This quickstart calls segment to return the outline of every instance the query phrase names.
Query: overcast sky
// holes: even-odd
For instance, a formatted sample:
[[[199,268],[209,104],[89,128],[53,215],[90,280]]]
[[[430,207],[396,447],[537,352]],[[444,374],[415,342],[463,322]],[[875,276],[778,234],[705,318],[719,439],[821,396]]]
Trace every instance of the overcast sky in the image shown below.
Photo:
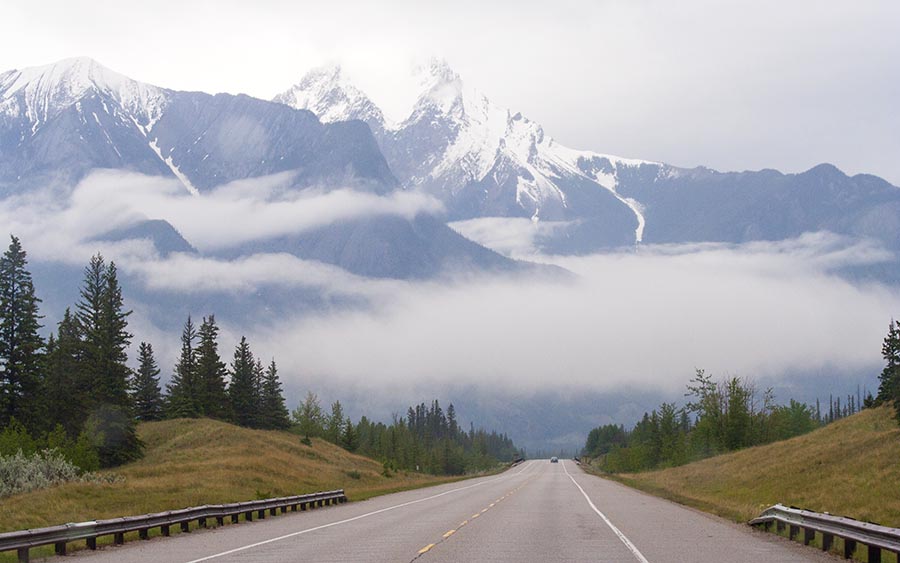
[[[5,0],[0,28],[0,70],[40,64],[71,56],[87,55],[133,78],[171,88],[247,93],[267,99],[292,85],[311,67],[339,60],[389,112],[399,112],[413,94],[398,86],[413,60],[432,55],[446,58],[470,85],[480,88],[494,100],[543,124],[546,132],[569,146],[663,161],[684,166],[704,165],[731,170],[771,167],[798,172],[826,160],[851,173],[872,172],[900,184],[900,3],[895,0],[620,0],[497,1],[465,0],[418,2],[243,0],[159,0],[154,2]]]

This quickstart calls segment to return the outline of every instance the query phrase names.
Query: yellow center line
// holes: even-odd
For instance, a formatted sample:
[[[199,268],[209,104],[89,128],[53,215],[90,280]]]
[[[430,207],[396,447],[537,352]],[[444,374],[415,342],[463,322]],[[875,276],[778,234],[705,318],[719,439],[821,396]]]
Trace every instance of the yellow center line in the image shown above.
[[[418,554],[421,555],[427,552],[432,548],[433,548],[435,544],[433,543],[426,546],[418,551]]]
[[[443,533],[443,538],[447,538],[454,534],[456,532],[455,528],[454,530],[450,530],[444,534]]]
[[[473,519],[477,518],[481,515],[478,513],[474,514],[469,518]]]
[[[458,528],[460,528],[468,524],[468,520],[465,520],[459,524]]]
[[[482,510],[481,511],[482,514],[486,512],[489,509],[487,508],[486,508]]]

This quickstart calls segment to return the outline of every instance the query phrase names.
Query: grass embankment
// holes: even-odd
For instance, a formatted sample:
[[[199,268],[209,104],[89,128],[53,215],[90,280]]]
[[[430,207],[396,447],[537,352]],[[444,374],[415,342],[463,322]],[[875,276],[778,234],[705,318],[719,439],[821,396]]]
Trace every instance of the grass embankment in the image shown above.
[[[744,523],[757,515],[766,507],[778,503],[900,527],[900,430],[890,408],[870,409],[793,439],[717,456],[683,466],[650,472],[617,475],[612,477],[630,486]]]
[[[327,442],[313,439],[311,447],[302,444],[300,436],[288,432],[252,430],[208,419],[185,419],[140,424],[137,431],[146,445],[145,456],[139,461],[116,468],[114,472],[125,477],[125,482],[111,485],[68,484],[5,498],[0,501],[0,532],[54,525],[64,523],[142,514],[199,505],[233,502],[343,488],[350,500],[359,500],[381,494],[454,480],[450,478],[401,472],[385,478],[382,465],[374,460],[356,455]],[[15,560],[14,554],[0,554],[0,561]],[[32,556],[43,554],[33,549]]]

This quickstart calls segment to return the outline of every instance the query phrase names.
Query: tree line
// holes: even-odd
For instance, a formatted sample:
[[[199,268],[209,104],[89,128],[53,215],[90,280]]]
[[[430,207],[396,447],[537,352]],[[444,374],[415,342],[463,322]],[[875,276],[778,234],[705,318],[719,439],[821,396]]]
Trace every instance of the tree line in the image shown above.
[[[99,253],[86,265],[77,304],[65,311],[56,328],[45,340],[40,334],[42,318],[25,252],[18,238],[12,236],[9,246],[0,259],[0,451],[0,455],[46,447],[58,449],[84,470],[115,466],[141,457],[143,446],[136,434],[137,420],[207,416],[258,428],[287,428],[290,424],[274,359],[266,367],[253,354],[245,337],[236,347],[231,365],[227,367],[218,355],[218,328],[213,315],[204,318],[198,330],[188,317],[183,333],[181,353],[165,395],[160,388],[160,372],[150,343],[140,342],[137,371],[129,368],[127,350],[133,337],[127,328],[131,311],[126,309],[115,263],[107,263]]]
[[[276,361],[266,364],[254,355],[245,336],[236,345],[229,365],[219,355],[219,329],[214,315],[203,317],[198,327],[189,315],[182,329],[180,353],[164,390],[160,382],[161,371],[150,342],[139,342],[136,370],[129,369],[127,351],[132,339],[116,265],[97,254],[86,266],[77,304],[65,311],[55,330],[45,340],[41,335],[41,314],[25,252],[18,238],[12,235],[9,247],[0,259],[0,456],[54,449],[84,471],[115,466],[141,457],[143,446],[136,433],[136,422],[166,419],[207,417],[258,429],[291,429],[308,439],[318,437],[383,462],[386,471],[415,470],[441,474],[455,474],[484,469],[517,458],[520,453],[507,435],[473,428],[460,430],[452,403],[445,413],[437,400],[410,408],[406,417],[395,417],[389,425],[363,417],[354,425],[337,400],[325,414],[316,395],[311,392],[291,415],[286,407]]]
[[[304,400],[292,413],[296,429],[308,440],[313,437],[322,438],[356,453],[382,461],[386,475],[399,470],[455,475],[488,469],[500,462],[510,462],[522,454],[507,435],[475,428],[471,422],[468,431],[459,427],[453,403],[449,404],[445,412],[436,398],[428,406],[424,403],[409,407],[405,417],[395,415],[391,423],[375,422],[364,416],[355,424],[344,413],[340,400],[332,403],[330,413],[325,413],[316,394],[309,392]]]
[[[715,381],[701,369],[687,386],[687,402],[682,408],[667,402],[647,414],[628,432],[622,425],[608,424],[590,430],[582,454],[596,459],[600,468],[612,472],[628,472],[675,466],[722,453],[790,438],[857,413],[862,409],[892,403],[900,423],[900,322],[892,320],[882,346],[885,367],[881,373],[878,394],[860,393],[845,398],[829,396],[828,411],[824,412],[818,399],[814,407],[791,399],[787,405],[776,405],[771,388],[760,394],[749,380],[737,377]]]

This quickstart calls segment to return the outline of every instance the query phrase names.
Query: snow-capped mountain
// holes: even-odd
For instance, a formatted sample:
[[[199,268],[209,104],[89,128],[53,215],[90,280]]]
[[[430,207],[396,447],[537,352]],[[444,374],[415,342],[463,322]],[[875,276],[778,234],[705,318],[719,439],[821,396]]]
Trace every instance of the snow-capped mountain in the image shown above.
[[[195,193],[234,180],[293,170],[298,172],[298,184],[353,185],[382,192],[392,189],[396,182],[367,129],[355,123],[322,124],[313,114],[245,96],[174,91],[138,82],[108,69],[88,58],[74,58],[43,66],[0,73],[0,193],[18,191],[51,182],[72,184],[93,168],[116,168],[178,178],[188,191]]]
[[[79,57],[62,60],[54,64],[11,71],[0,74],[0,113],[10,118],[24,118],[30,125],[33,133],[60,113],[92,92],[102,93],[116,102],[116,108],[135,120],[140,127],[150,131],[161,115],[168,99],[169,92],[157,87],[141,83],[109,70],[90,58]]]
[[[379,108],[336,67],[316,70],[275,101],[315,112],[324,121],[362,120],[370,126],[394,174],[405,188],[428,191],[444,201],[453,220],[493,217],[526,217],[555,224],[539,245],[552,252],[579,253],[629,244],[712,241],[778,240],[817,230],[881,239],[890,248],[900,250],[900,209],[900,190],[875,176],[859,175],[850,178],[832,166],[824,165],[796,175],[772,171],[722,173],[705,168],[685,169],[661,163],[568,148],[546,134],[541,126],[520,114],[493,104],[485,95],[467,85],[444,61],[433,61],[420,69],[420,94],[409,115],[397,124],[387,122]]]
[[[89,58],[74,58],[43,66],[0,73],[0,197],[54,185],[69,189],[95,168],[121,169],[178,179],[187,191],[195,195],[235,180],[258,177],[288,171],[292,172],[294,189],[352,188],[386,195],[398,186],[368,126],[358,121],[339,121],[323,124],[312,112],[246,96],[175,91],[138,82],[106,68]],[[409,219],[378,215],[361,220],[348,220],[286,238],[262,240],[232,252],[232,256],[280,251],[336,265],[354,273],[367,276],[405,278],[435,276],[451,263],[475,268],[504,270],[525,267],[464,238],[441,221],[427,216]],[[100,236],[102,240],[152,239],[160,254],[193,251],[192,245],[166,222],[150,219]],[[319,90],[316,95],[336,106],[342,101]],[[347,109],[362,113],[366,108],[348,103]]]
[[[398,124],[388,123],[376,105],[344,76],[339,67],[315,70],[274,101],[313,111],[324,121],[362,120],[370,126],[392,169],[404,187],[425,190],[444,201],[453,220],[488,216],[521,217],[550,221],[590,220],[603,217],[594,227],[605,245],[629,244],[642,240],[644,220],[640,204],[617,193],[618,177],[624,170],[645,167],[657,174],[666,174],[670,169],[657,163],[569,149],[545,134],[541,126],[518,113],[495,105],[482,93],[465,85],[460,77],[444,62],[435,60],[420,69],[421,92],[409,116]]]

